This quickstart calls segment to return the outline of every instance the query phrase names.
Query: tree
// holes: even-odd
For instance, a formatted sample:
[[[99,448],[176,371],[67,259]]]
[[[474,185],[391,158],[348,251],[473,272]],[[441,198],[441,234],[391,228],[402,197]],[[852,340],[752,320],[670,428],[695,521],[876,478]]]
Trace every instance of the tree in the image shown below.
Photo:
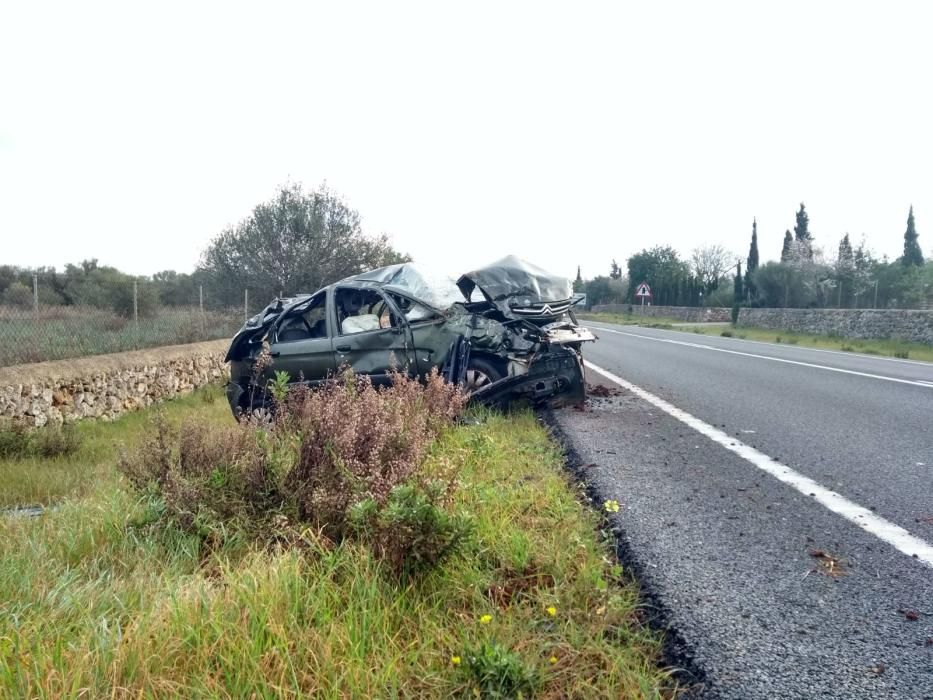
[[[854,273],[853,284],[854,304],[855,308],[859,308],[859,297],[866,294],[870,294],[874,291],[876,282],[875,276],[877,263],[871,252],[866,246],[864,234],[859,245],[854,252]],[[865,303],[875,304],[873,295]]]
[[[691,261],[694,274],[700,281],[707,295],[717,288],[724,275],[732,266],[733,257],[722,245],[708,245],[696,249],[692,252]]]
[[[634,293],[638,284],[647,281],[652,288],[654,303],[660,305],[676,303],[678,287],[682,287],[690,276],[688,265],[680,259],[676,251],[668,246],[656,246],[650,249],[646,249],[630,257],[627,262],[629,276],[628,285],[628,299],[634,302]]]
[[[800,203],[800,208],[796,213],[796,224],[794,228],[794,234],[797,241],[807,241],[812,240],[809,230],[809,219],[804,203]]]
[[[762,305],[769,307],[789,308],[810,306],[815,302],[816,294],[812,286],[806,283],[805,277],[800,269],[789,263],[769,262],[759,266],[754,275],[754,282],[759,291],[759,300]]]
[[[621,269],[614,258],[611,265],[610,278],[614,280],[618,280],[622,278],[622,273]]]
[[[794,229],[795,240],[800,244],[803,250],[812,250],[812,237],[809,230],[809,219],[804,203],[800,203],[800,208],[796,213],[796,223]],[[807,256],[812,260],[812,252]]]
[[[851,245],[848,233],[840,240],[835,267],[835,281],[838,287],[837,303],[839,307],[848,306],[848,300],[853,294],[855,286],[855,255]]]
[[[752,234],[749,252],[747,260],[745,279],[745,289],[749,299],[754,298],[757,292],[754,282],[754,273],[759,265],[759,258],[757,228],[757,221],[753,217],[753,223]]]
[[[789,230],[786,230],[783,242],[781,257],[781,262],[786,262],[791,257],[793,248],[794,240]]]
[[[200,269],[212,283],[212,288],[229,304],[240,303],[245,289],[263,304],[280,293],[291,294],[314,291],[331,283],[366,270],[409,260],[392,249],[386,236],[368,237],[362,233],[359,214],[323,185],[307,194],[298,183],[280,186],[274,198],[257,205],[249,216],[234,227],[229,227],[213,240],[201,256]]]
[[[160,303],[169,306],[198,306],[201,295],[201,287],[204,281],[204,273],[196,271],[194,274],[178,273],[172,270],[167,270],[155,273],[152,277],[152,282],[158,293]],[[210,293],[211,289],[207,287],[204,302],[208,305],[213,305]]]
[[[587,305],[592,306],[597,304],[618,303],[623,303],[625,295],[625,288],[621,285],[620,280],[615,280],[609,277],[603,276],[599,276],[591,280],[588,280],[585,284],[584,290],[587,296]]]
[[[582,278],[580,265],[578,267],[577,274],[575,279],[573,283],[573,292],[578,293],[583,292],[585,288],[585,284]]]
[[[901,259],[902,264],[906,267],[911,266],[922,266],[924,262],[922,251],[918,242],[918,234],[915,228],[915,224],[912,205],[909,211],[906,231],[904,235],[904,253]]]
[[[22,282],[17,280],[9,284],[0,296],[0,303],[11,306],[19,307],[23,309],[27,309],[32,307],[34,302],[33,289]]]
[[[743,300],[743,293],[744,289],[741,262],[737,263],[737,272],[734,279],[734,304],[741,304]]]

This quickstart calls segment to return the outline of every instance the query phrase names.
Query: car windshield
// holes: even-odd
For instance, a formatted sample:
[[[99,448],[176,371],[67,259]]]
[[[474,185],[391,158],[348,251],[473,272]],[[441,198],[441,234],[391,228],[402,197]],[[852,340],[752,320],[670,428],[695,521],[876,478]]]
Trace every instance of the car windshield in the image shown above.
[[[440,274],[413,263],[404,263],[385,267],[350,278],[356,280],[376,281],[399,290],[414,298],[419,299],[438,309],[445,309],[455,303],[465,301],[453,277]]]

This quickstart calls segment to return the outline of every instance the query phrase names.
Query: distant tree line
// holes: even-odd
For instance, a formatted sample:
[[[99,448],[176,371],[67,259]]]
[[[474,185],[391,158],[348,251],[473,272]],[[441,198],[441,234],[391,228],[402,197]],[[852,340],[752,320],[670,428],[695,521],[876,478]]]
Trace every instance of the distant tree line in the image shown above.
[[[221,232],[202,253],[200,263],[192,274],[168,270],[149,276],[131,276],[94,259],[66,265],[63,271],[51,267],[29,268],[6,265],[0,266],[0,304],[28,308],[34,304],[33,275],[38,279],[38,300],[42,306],[88,306],[112,310],[125,317],[133,314],[134,300],[140,316],[150,315],[158,306],[198,306],[202,290],[206,308],[243,306],[245,289],[260,306],[282,293],[311,292],[340,279],[366,270],[411,259],[393,249],[385,235],[369,236],[362,232],[359,214],[341,198],[323,186],[308,193],[298,184],[285,184],[269,200],[258,204],[247,218]]]
[[[627,278],[623,278],[619,266],[613,260],[608,277],[598,276],[584,282],[579,270],[574,290],[587,292],[587,304],[622,303],[638,304],[634,292],[643,281],[651,286],[654,305],[705,306],[731,306],[736,305],[799,308],[928,308],[933,305],[933,263],[925,261],[921,250],[912,206],[908,214],[903,240],[903,254],[895,260],[877,256],[866,246],[864,238],[855,246],[846,232],[840,239],[833,258],[829,258],[815,243],[806,206],[801,204],[795,215],[795,226],[785,231],[778,261],[760,262],[757,219],[753,219],[749,251],[744,260],[732,255],[720,245],[706,245],[694,250],[689,259],[683,259],[670,246],[657,246],[638,252],[627,260]]]

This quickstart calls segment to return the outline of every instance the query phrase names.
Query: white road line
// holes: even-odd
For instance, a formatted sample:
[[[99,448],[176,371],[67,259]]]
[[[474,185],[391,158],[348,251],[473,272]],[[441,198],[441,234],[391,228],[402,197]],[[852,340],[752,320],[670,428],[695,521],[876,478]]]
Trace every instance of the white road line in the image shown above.
[[[913,535],[905,529],[881,517],[787,466],[643,389],[586,360],[586,367],[616,383],[730,451],[738,455],[756,467],[818,502],[829,510],[841,516],[907,555],[914,557],[928,566],[933,567],[933,545]]]
[[[745,338],[714,336],[704,336],[713,337],[720,341],[739,344],[753,344],[773,347],[777,346],[786,350],[806,352],[812,352],[830,354],[873,361],[879,361],[924,366],[928,368],[933,367],[933,363],[928,361],[897,358],[871,354],[811,347],[792,344],[750,340]],[[676,328],[668,329],[652,329],[670,333],[677,333],[693,337],[700,335],[691,331],[684,331]],[[587,323],[587,327],[614,332],[618,332],[612,328]],[[741,333],[743,327],[739,327],[736,332]]]
[[[634,337],[651,341],[674,344],[718,352],[743,356],[812,368],[875,379],[929,388],[933,388],[933,383],[922,380],[910,380],[816,364],[812,363],[726,349],[700,343],[696,343],[656,337],[623,331],[601,328],[601,331]]]

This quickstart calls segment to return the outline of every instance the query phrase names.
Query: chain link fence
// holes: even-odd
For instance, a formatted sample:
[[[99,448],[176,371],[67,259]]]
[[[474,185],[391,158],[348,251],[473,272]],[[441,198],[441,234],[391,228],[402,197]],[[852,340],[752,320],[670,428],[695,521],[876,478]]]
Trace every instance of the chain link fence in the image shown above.
[[[151,280],[117,279],[105,289],[90,289],[80,301],[64,299],[50,279],[37,274],[32,276],[32,286],[20,281],[8,287],[0,297],[0,367],[110,353],[232,337],[248,316],[257,312],[268,300],[254,305],[245,289],[242,296],[243,303],[236,307],[219,303],[220,293],[214,297],[206,285],[195,285],[181,295],[176,293],[169,304],[164,300],[164,288]]]

